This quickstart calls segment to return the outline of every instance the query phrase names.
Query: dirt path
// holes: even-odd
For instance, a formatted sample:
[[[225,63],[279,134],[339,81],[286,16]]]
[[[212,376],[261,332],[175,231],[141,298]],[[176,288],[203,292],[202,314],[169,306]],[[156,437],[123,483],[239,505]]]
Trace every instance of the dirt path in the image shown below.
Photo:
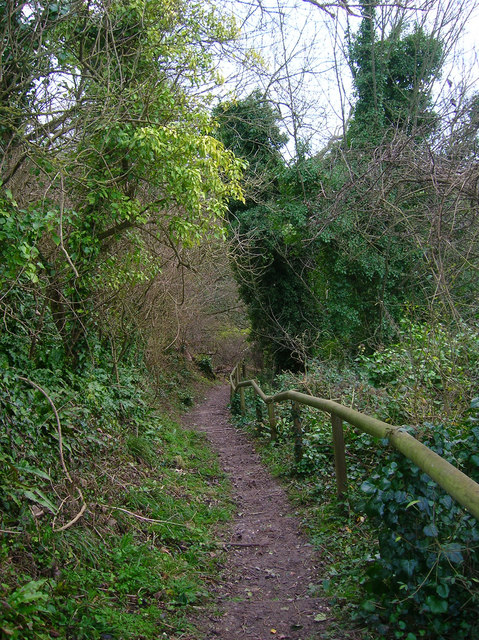
[[[221,464],[231,480],[233,487],[233,498],[237,507],[236,517],[223,542],[229,548],[223,580],[218,590],[218,605],[222,615],[207,618],[200,624],[207,640],[266,640],[274,638],[285,640],[310,640],[322,638],[330,616],[326,601],[309,596],[309,585],[315,583],[315,566],[317,559],[312,548],[299,531],[299,524],[291,514],[291,507],[283,490],[265,469],[248,438],[230,425],[227,407],[229,390],[225,386],[212,389],[203,403],[186,416],[184,423],[205,433],[219,454]]]

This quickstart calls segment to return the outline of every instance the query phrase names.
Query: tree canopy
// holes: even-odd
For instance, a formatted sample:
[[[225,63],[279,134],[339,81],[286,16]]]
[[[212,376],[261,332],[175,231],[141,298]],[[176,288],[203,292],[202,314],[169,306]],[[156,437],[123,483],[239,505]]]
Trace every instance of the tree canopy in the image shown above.
[[[0,275],[6,288],[44,299],[67,354],[79,353],[80,341],[90,323],[96,323],[100,308],[98,297],[109,298],[113,307],[120,299],[113,273],[133,287],[157,275],[159,269],[152,240],[173,246],[192,245],[215,227],[221,235],[221,223],[228,197],[241,198],[240,179],[243,164],[213,136],[214,127],[199,86],[216,81],[211,51],[235,35],[235,28],[204,4],[146,0],[139,2],[87,3],[7,4],[3,20],[2,81],[3,113],[1,181],[3,193],[2,268]],[[3,300],[13,319],[17,312],[11,295]]]

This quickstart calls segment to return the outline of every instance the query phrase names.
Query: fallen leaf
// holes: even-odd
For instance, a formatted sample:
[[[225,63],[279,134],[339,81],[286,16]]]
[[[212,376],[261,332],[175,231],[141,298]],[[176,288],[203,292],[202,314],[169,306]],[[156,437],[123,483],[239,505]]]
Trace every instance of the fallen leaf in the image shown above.
[[[325,621],[328,617],[329,616],[325,613],[321,612],[314,616],[314,621],[319,622]]]
[[[271,635],[272,634],[276,634],[277,632],[277,630],[273,628],[270,630]]]

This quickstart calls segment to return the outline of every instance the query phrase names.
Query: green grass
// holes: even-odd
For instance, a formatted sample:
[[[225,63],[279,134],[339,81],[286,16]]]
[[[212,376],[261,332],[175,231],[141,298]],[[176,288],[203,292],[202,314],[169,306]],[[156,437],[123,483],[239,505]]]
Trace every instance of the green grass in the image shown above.
[[[214,542],[216,529],[230,518],[229,486],[203,436],[183,429],[176,423],[161,416],[150,416],[147,425],[141,425],[139,435],[122,437],[121,429],[117,431],[110,447],[102,450],[101,457],[83,461],[83,467],[75,470],[75,480],[80,481],[88,509],[78,522],[63,532],[53,531],[48,516],[36,520],[26,511],[22,536],[2,536],[0,544],[0,593],[1,609],[0,620],[1,638],[17,640],[60,638],[72,640],[151,640],[178,638],[189,629],[188,616],[192,607],[208,600],[219,555]],[[73,501],[70,509],[67,502],[61,515],[66,523],[78,509],[78,504]]]

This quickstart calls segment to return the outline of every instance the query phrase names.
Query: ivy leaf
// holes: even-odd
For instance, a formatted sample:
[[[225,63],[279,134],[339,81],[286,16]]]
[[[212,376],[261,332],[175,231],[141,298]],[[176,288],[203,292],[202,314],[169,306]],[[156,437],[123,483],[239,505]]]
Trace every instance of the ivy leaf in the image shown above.
[[[407,574],[408,576],[412,576],[413,575],[415,570],[418,565],[418,561],[414,559],[405,559],[407,560],[402,560],[401,559],[400,564],[402,568]]]
[[[431,507],[434,503],[426,498],[422,496],[418,499],[418,507],[420,511],[424,512],[428,515],[431,515]]]
[[[443,546],[443,551],[445,555],[449,561],[455,564],[459,564],[463,562],[463,556],[461,552],[462,550],[461,546],[457,543],[450,543]]]
[[[376,487],[367,481],[364,481],[361,485],[361,489],[364,493],[372,495],[376,492]]]
[[[447,600],[433,596],[428,596],[426,599],[426,605],[432,613],[445,613],[448,609],[448,605]]]
[[[470,459],[475,465],[479,467],[479,455],[477,454],[473,454]]]
[[[375,612],[376,608],[376,604],[371,600],[367,600],[362,602],[361,606],[363,610],[369,613]]]
[[[429,537],[437,537],[438,535],[438,531],[436,526],[433,523],[429,523],[431,524],[426,525],[423,529],[424,534]]]
[[[448,597],[449,593],[449,587],[448,585],[444,583],[440,583],[436,588],[436,592],[440,597],[444,599]]]

